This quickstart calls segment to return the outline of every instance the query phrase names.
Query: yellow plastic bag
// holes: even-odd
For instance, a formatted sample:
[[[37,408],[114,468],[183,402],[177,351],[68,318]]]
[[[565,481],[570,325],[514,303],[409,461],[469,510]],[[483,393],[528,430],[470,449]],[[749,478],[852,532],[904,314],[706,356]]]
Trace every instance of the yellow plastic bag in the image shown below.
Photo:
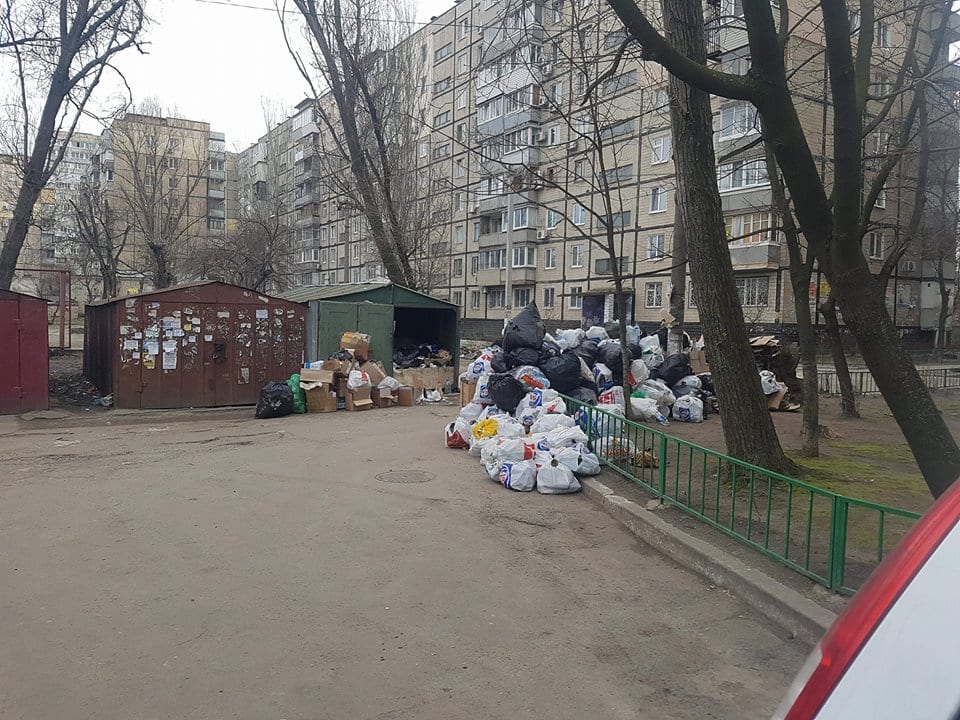
[[[498,429],[498,424],[496,420],[491,418],[488,418],[473,425],[472,432],[476,440],[482,439],[491,438],[497,435]]]

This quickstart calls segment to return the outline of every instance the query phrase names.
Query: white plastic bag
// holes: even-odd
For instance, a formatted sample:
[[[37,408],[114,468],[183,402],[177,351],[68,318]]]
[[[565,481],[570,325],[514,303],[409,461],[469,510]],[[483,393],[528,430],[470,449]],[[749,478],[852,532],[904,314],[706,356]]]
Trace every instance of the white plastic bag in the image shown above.
[[[630,371],[630,384],[632,388],[635,388],[649,378],[649,369],[642,359],[631,360]]]
[[[528,439],[520,438],[504,439],[497,445],[497,457],[502,462],[519,462],[525,460],[531,460],[535,457],[536,449],[535,444]]]
[[[542,389],[532,389],[521,401],[520,406],[524,406],[534,408],[543,406],[543,404],[559,398],[559,392],[548,388]]]
[[[678,397],[698,391],[702,388],[702,381],[695,375],[690,375],[682,378],[674,385],[672,389],[676,397]]]
[[[537,490],[543,494],[566,494],[578,492],[581,487],[572,470],[568,467],[554,460],[554,461],[539,468],[537,472]]]
[[[641,329],[636,325],[628,325],[626,329],[626,339],[628,345],[634,345],[639,343]]]
[[[459,417],[457,420],[445,426],[445,443],[448,448],[461,449],[468,449],[470,444],[468,438],[471,436],[469,423]]]
[[[544,403],[542,410],[544,414],[562,414],[566,412],[566,404],[562,399],[558,398]]]
[[[516,462],[504,462],[500,468],[498,478],[499,482],[506,488],[522,492],[528,492],[534,489],[538,472],[536,464],[531,460]]]
[[[592,326],[585,332],[586,338],[599,342],[599,341],[609,339],[609,335],[603,327],[597,326]]]
[[[581,329],[576,329],[558,330],[555,334],[555,340],[562,350],[573,349],[580,346],[586,337],[585,332]]]
[[[659,407],[656,399],[649,397],[643,398],[630,398],[631,405],[634,415],[644,420],[652,420],[656,418],[659,413]]]
[[[370,380],[367,373],[359,370],[351,370],[348,376],[347,385],[349,389],[358,389],[366,386],[370,386]]]
[[[672,408],[672,416],[678,421],[696,423],[702,422],[704,418],[703,405],[702,401],[698,398],[692,395],[685,395],[678,398]]]
[[[522,438],[526,436],[526,429],[523,424],[511,418],[498,418],[497,438]]]
[[[648,379],[640,387],[646,397],[655,399],[658,405],[664,406],[668,406],[673,404],[676,398],[671,390],[663,381],[656,379]]]
[[[522,366],[509,371],[524,387],[528,391],[539,389],[549,388],[550,382],[541,369],[534,366]]]
[[[558,427],[547,432],[540,444],[544,446],[548,449],[570,446],[576,443],[586,443],[588,440],[583,430],[578,427]]]
[[[594,453],[585,445],[581,444],[574,446],[573,450],[577,452],[578,460],[577,467],[573,469],[577,475],[584,476],[592,476],[600,474],[601,469],[599,457]]]
[[[499,474],[501,465],[498,461],[490,463],[486,462],[482,462],[482,465],[489,478],[496,481],[499,481]]]
[[[522,405],[517,408],[515,412],[515,417],[520,423],[526,427],[531,427],[543,413],[542,409],[538,407],[525,407]]]
[[[599,387],[613,381],[613,372],[608,366],[602,363],[596,363],[593,367],[594,380]]]
[[[378,384],[378,388],[381,389],[390,391],[392,393],[400,387],[401,387],[401,383],[397,380],[391,376],[387,376]]]
[[[484,405],[489,405],[494,404],[489,392],[489,374],[482,374],[477,381],[477,385],[474,397],[472,402]]]
[[[470,440],[471,444],[468,453],[471,457],[481,458],[484,450],[490,445],[496,442],[495,438],[475,439]]]
[[[483,412],[484,406],[477,403],[471,402],[462,407],[459,413],[459,417],[464,419],[469,423],[475,422]]]
[[[541,432],[546,433],[558,427],[575,427],[575,422],[572,417],[562,414],[543,414],[531,425],[531,432],[539,433]]]
[[[659,367],[665,360],[662,350],[657,349],[655,350],[644,350],[642,354],[642,360],[649,370]]]
[[[625,399],[623,389],[621,386],[613,386],[599,395],[598,398],[598,404],[605,405],[612,405],[620,407],[621,409],[625,407]]]
[[[773,372],[765,370],[759,372],[763,394],[767,396],[775,394],[780,390],[779,384]]]
[[[639,339],[638,344],[643,352],[652,351],[662,352],[662,350],[658,335],[654,334]]]

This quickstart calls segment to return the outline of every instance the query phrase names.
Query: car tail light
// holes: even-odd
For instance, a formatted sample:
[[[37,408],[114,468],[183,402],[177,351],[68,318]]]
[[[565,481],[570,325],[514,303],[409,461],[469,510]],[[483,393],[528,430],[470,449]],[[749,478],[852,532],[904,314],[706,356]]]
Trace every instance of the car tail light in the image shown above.
[[[858,654],[895,602],[960,518],[960,481],[955,483],[939,498],[874,572],[854,597],[845,611],[834,623],[803,666],[774,718],[788,720],[811,720],[822,707]]]

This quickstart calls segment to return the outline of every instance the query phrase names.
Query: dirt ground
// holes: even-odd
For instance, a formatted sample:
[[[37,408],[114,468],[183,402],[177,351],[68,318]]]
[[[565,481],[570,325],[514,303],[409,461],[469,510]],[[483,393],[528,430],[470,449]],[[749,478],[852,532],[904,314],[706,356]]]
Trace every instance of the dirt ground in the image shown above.
[[[807,652],[733,598],[643,546],[584,498],[513,493],[486,479],[475,458],[442,447],[441,428],[455,406],[254,420],[251,412],[52,411],[32,421],[0,418],[0,598],[4,629],[0,652],[0,718],[394,718],[767,718]],[[401,482],[403,473],[426,472],[426,482]]]

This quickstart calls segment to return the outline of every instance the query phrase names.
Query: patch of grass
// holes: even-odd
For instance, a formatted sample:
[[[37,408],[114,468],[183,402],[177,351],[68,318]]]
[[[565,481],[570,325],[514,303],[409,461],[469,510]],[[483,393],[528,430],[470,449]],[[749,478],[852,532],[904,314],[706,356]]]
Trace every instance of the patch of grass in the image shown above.
[[[907,443],[901,443],[890,445],[880,445],[841,439],[828,440],[828,445],[832,448],[844,450],[851,454],[875,460],[894,462],[913,463],[914,459]]]
[[[797,457],[792,459],[804,470],[801,479],[831,492],[904,509],[919,511],[926,509],[933,501],[919,472],[898,472],[860,459],[845,457],[831,457],[811,458]]]

